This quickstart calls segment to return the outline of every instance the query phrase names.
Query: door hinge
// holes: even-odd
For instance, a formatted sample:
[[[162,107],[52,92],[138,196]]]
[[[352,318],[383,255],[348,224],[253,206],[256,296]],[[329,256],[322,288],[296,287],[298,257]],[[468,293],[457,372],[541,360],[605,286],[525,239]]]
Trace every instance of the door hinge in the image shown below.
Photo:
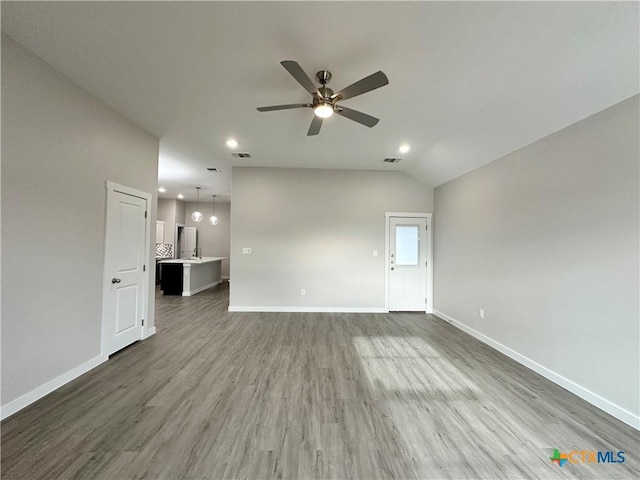
[[[144,215],[146,219],[147,217],[147,211],[145,211],[145,215]]]
[[[144,319],[142,319],[142,326],[144,326]]]
[[[146,265],[143,265],[143,272],[147,271],[146,270]]]
[[[428,262],[425,261],[425,267],[428,267]]]
[[[425,228],[428,232],[428,225],[425,225]]]
[[[425,304],[427,304],[427,299],[425,297]]]

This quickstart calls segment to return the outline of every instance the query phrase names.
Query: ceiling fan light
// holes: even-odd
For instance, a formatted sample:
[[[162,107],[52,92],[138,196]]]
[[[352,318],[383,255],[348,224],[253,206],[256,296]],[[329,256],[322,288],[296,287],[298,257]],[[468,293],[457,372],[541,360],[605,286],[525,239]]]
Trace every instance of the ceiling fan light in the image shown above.
[[[326,103],[322,103],[314,107],[314,114],[320,118],[328,118],[332,116],[334,112],[333,106],[330,104]]]

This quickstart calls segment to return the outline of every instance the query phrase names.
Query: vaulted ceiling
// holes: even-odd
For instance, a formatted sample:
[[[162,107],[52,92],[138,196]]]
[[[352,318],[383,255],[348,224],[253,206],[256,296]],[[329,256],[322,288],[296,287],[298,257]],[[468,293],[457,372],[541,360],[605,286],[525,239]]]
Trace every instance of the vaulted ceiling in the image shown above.
[[[181,192],[193,199],[196,184],[206,193],[231,198],[231,165],[386,170],[402,170],[434,187],[597,112],[639,92],[639,6],[636,2],[63,2],[2,2],[2,30],[81,86],[160,139],[159,184],[167,188],[166,198]],[[306,136],[313,112],[309,109],[258,113],[257,106],[309,102],[309,95],[279,63],[283,60],[297,60],[312,79],[317,70],[328,69],[334,74],[330,85],[335,91],[381,69],[389,77],[390,85],[349,100],[343,104],[381,119],[371,130],[337,115],[325,121],[319,136]],[[250,152],[250,159],[235,159],[224,142],[232,136],[240,143],[233,151]],[[384,157],[402,157],[400,164],[384,164]],[[397,153],[402,143],[412,146],[408,154]],[[220,173],[208,172],[207,167],[219,167]]]

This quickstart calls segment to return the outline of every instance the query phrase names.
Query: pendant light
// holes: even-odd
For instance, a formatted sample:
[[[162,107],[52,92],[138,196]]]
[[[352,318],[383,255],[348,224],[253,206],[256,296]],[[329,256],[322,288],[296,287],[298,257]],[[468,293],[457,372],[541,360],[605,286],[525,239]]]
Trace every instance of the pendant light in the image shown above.
[[[215,203],[216,195],[212,195],[213,199],[213,213],[211,217],[209,219],[209,223],[213,226],[217,225],[218,223],[218,219],[215,214]]]
[[[196,211],[194,211],[191,215],[191,219],[195,222],[200,223],[198,222],[202,222],[203,218],[203,214],[199,211],[199,196],[200,188],[202,187],[197,186],[196,188],[195,186],[197,193],[197,198]]]

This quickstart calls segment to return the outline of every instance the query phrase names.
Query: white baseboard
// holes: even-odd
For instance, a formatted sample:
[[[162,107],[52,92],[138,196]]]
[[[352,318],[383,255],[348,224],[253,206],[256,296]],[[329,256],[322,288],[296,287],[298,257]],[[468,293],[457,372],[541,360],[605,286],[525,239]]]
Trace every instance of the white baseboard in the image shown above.
[[[264,312],[287,313],[388,313],[387,309],[381,308],[340,307],[315,307],[283,306],[228,306],[228,312]]]
[[[108,360],[108,356],[104,355],[99,355],[36,388],[1,407],[0,418],[3,420],[66,384]]]
[[[184,292],[183,291],[182,296],[191,296],[196,294],[200,292],[222,283],[222,279],[221,281],[214,282],[189,291],[188,292]]]
[[[152,327],[144,330],[146,331],[143,334],[142,340],[146,339],[155,334],[156,332],[156,326]]]
[[[574,394],[588,402],[636,429],[640,430],[640,416],[634,414],[583,387],[504,345],[445,314],[435,309],[434,308],[433,314],[495,349]]]

